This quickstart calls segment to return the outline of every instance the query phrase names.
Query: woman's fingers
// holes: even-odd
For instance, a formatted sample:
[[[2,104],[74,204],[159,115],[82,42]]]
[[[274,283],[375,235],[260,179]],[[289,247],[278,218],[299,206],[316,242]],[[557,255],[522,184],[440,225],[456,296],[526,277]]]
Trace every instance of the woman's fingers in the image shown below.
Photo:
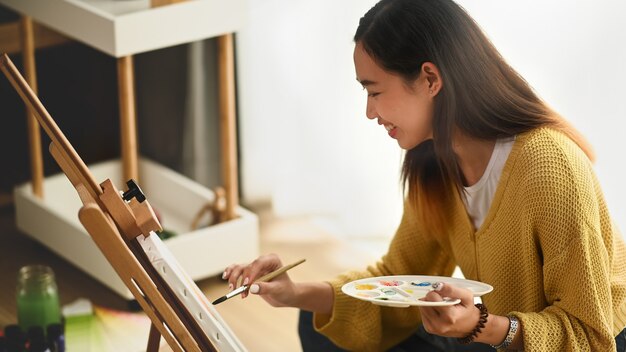
[[[458,305],[465,307],[474,307],[474,297],[472,291],[449,284],[445,284],[441,282],[433,284],[433,290],[429,291],[422,300],[435,302],[456,300],[459,299],[462,301]],[[432,307],[440,313],[450,311],[449,306],[444,306],[440,307]]]
[[[425,307],[420,307],[420,312],[422,320],[422,323],[426,331],[430,333],[435,333],[434,329],[436,326],[439,313],[432,307],[427,307],[423,306]]]
[[[240,279],[243,272],[243,266],[241,265],[232,265],[226,270],[225,275],[227,278],[229,284],[229,288],[231,291],[240,285],[237,284],[241,281]]]
[[[222,278],[228,281],[230,290],[233,290],[243,285],[247,285],[253,283],[257,278],[281,267],[281,260],[276,254],[267,254],[259,257],[249,264],[233,264],[227,267],[222,274]],[[247,296],[248,292],[242,293],[242,299]]]
[[[259,257],[252,262],[244,271],[244,277],[248,279],[248,283],[251,283],[258,278],[266,274],[275,270],[279,269],[282,265],[280,258],[274,254],[267,254]]]
[[[249,290],[250,294],[258,295],[261,297],[274,307],[280,307],[291,306],[295,294],[293,281],[292,283],[288,277],[280,280],[275,280],[268,282],[256,282],[252,284]]]
[[[448,284],[438,283],[433,285],[433,290],[428,293],[422,300],[434,302],[438,302],[447,300],[460,299],[460,303],[452,306],[430,307],[420,307],[420,311],[425,329],[430,333],[444,336],[455,337],[461,337],[466,335],[476,325],[477,319],[477,310],[474,306],[473,301],[473,295],[471,291]]]
[[[460,299],[463,306],[474,306],[474,299],[472,291],[449,284],[445,284],[440,282],[433,284],[433,290],[428,294],[435,293],[443,300],[454,299]]]

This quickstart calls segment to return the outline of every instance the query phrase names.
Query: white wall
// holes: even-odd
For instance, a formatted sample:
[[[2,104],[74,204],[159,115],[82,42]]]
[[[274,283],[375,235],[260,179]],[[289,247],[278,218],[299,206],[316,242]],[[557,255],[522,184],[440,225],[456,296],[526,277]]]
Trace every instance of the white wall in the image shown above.
[[[360,0],[319,0],[313,1],[291,0],[250,1],[250,16],[247,28],[238,33],[237,44],[242,158],[242,192],[246,201],[253,202],[271,198],[275,212],[280,216],[310,213],[330,216],[342,233],[365,235],[391,234],[399,219],[401,208],[401,197],[398,173],[401,153],[395,143],[388,138],[384,129],[365,117],[365,94],[355,79],[352,57],[352,40],[359,18],[376,2]]]
[[[548,103],[572,122],[590,140],[597,154],[596,170],[613,216],[622,230],[622,235],[626,234],[626,188],[623,181],[626,177],[626,134],[626,49],[626,3],[618,0],[584,1],[575,2],[560,0],[543,1],[535,0],[525,1],[465,0],[460,2],[488,34],[501,53],[527,80]]]
[[[352,61],[352,38],[359,19],[376,1],[370,0],[314,1],[292,0],[250,0],[248,25],[237,36],[242,176],[243,195],[248,202],[271,200],[278,216],[310,213],[331,215],[342,233],[349,235],[391,235],[400,217],[401,199],[399,184],[400,150],[381,127],[365,118],[365,94],[356,81]],[[592,142],[598,155],[597,170],[611,209],[621,228],[626,228],[626,190],[619,181],[625,176],[622,153],[626,152],[626,141],[622,131],[626,125],[625,90],[626,74],[626,23],[623,19],[626,5],[618,0],[572,2],[561,0],[541,1],[461,0],[460,4],[475,18],[507,59],[554,108],[571,120]]]

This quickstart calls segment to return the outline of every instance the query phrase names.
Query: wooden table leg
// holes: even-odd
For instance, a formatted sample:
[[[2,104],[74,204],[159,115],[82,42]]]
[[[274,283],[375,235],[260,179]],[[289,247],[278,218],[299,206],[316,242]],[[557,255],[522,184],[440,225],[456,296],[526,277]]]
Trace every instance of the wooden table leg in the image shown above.
[[[31,111],[27,106],[26,111],[27,127],[30,150],[30,163],[32,179],[32,190],[34,195],[43,199],[43,166],[40,131],[40,127]],[[37,85],[35,59],[35,49],[33,25],[32,17],[24,16],[21,19],[21,35],[23,63],[25,78],[28,84],[35,93],[37,93]]]
[[[161,337],[160,333],[154,324],[152,322],[149,333],[148,343],[146,351],[149,352],[158,352],[160,343]]]
[[[220,125],[222,164],[222,172],[227,204],[226,208],[225,221],[236,217],[235,209],[238,205],[238,175],[237,152],[235,87],[234,64],[234,46],[232,33],[218,37],[219,97]]]
[[[125,184],[128,179],[135,179],[138,183],[138,169],[136,119],[135,96],[134,71],[133,56],[119,57],[117,62],[118,78],[118,91],[120,111],[120,129],[122,168],[123,177],[122,184]]]

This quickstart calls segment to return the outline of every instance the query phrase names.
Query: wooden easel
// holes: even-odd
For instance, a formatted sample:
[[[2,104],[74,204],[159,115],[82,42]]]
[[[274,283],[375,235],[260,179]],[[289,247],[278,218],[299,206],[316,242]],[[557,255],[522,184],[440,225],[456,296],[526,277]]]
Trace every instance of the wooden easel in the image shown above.
[[[83,204],[78,215],[81,222],[111,265],[139,303],[152,322],[147,348],[149,352],[158,351],[161,335],[174,351],[216,351],[220,349],[239,352],[244,350],[232,333],[223,323],[212,306],[202,307],[195,306],[196,311],[191,311],[187,302],[182,301],[189,295],[202,295],[196,285],[184,275],[176,275],[173,281],[158,271],[140,241],[150,237],[150,233],[162,229],[150,205],[138,185],[132,180],[127,181],[128,190],[122,194],[109,179],[98,184],[87,167],[6,54],[0,56],[0,68],[23,100],[27,108],[51,139],[50,152],[76,190]],[[159,244],[157,235],[150,238]],[[178,263],[167,262],[169,268]],[[168,261],[167,253],[160,260]],[[180,287],[170,285],[175,281]]]

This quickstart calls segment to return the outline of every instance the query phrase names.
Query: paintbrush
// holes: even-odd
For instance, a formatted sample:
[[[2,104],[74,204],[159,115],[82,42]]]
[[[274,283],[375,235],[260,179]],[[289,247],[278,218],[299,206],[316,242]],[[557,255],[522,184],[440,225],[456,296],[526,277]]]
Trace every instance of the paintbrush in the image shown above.
[[[304,262],[306,259],[302,259],[296,262],[282,267],[259,278],[254,282],[265,282],[270,281],[279,275],[284,273],[294,267]],[[242,293],[248,289],[252,283],[248,285],[243,285],[236,289],[223,296],[212,302],[213,305],[216,305],[230,298]]]

